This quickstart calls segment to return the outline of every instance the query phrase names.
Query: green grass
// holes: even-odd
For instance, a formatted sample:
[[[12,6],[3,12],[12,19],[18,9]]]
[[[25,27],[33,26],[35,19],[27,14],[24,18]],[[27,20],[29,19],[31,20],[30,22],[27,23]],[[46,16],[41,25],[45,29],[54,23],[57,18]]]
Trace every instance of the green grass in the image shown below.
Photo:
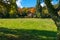
[[[31,18],[21,18],[23,19],[19,18],[21,19],[0,19],[0,40],[14,40],[12,39],[17,40],[56,40],[57,28],[53,21],[51,20],[53,19],[45,19]]]

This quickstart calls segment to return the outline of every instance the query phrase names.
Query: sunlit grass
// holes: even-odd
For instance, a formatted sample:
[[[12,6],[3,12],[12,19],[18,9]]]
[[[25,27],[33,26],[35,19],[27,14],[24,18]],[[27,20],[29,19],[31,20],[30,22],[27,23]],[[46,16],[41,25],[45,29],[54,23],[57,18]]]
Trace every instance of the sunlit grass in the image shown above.
[[[24,38],[24,36],[29,35],[30,38],[30,35],[34,35],[34,36],[39,35],[38,37],[40,37],[41,38],[42,37],[42,38],[49,38],[45,40],[48,40],[49,39],[49,40],[54,39],[55,40],[54,37],[47,37],[47,36],[51,36],[52,35],[52,36],[55,36],[56,37],[56,34],[54,32],[56,32],[57,33],[57,28],[52,19],[42,19],[41,18],[39,19],[39,18],[18,18],[18,19],[0,19],[0,28],[8,28],[8,29],[4,29],[4,32],[9,33],[10,34],[10,29],[14,31],[11,31],[11,32],[13,32],[14,34],[13,35],[16,34],[22,35],[23,38]],[[16,29],[21,31],[17,31],[12,29]],[[0,34],[4,34],[3,32],[0,32]],[[51,32],[51,35],[50,32],[47,31],[53,31]],[[45,36],[40,36],[40,35],[45,35]],[[5,34],[5,35],[8,35],[8,34]],[[43,29],[44,31],[42,31]],[[14,33],[15,31],[16,33]],[[21,32],[23,33],[21,34]],[[0,29],[0,30],[2,30]],[[22,30],[24,30],[22,31]],[[36,33],[38,33],[36,34]],[[24,35],[24,34],[26,34]],[[52,38],[50,39],[50,38]],[[25,30],[25,31],[24,31]],[[41,32],[41,33],[40,33]],[[52,33],[53,32],[53,33]],[[12,34],[12,33],[11,33]],[[39,33],[40,33],[40,34]],[[22,35],[23,34],[23,35]],[[50,35],[49,34],[50,34]],[[34,37],[35,38],[35,37]],[[44,39],[43,40],[44,40]]]
[[[56,31],[57,30],[55,25],[53,21],[51,20],[53,19],[36,19],[32,18],[28,19],[30,18],[26,19],[27,18],[23,19],[0,19],[0,27],[3,27],[13,29],[32,29],[41,30],[45,30]]]

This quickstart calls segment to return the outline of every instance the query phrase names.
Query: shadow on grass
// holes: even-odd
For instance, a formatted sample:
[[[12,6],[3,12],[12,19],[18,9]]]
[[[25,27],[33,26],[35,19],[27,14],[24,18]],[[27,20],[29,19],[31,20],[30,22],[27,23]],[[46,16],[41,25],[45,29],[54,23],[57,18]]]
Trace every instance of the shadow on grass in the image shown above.
[[[13,29],[3,28],[4,27],[0,28],[0,40],[56,40],[57,33],[52,31],[39,30],[35,30],[31,29],[32,30],[28,29],[30,30],[26,29]]]

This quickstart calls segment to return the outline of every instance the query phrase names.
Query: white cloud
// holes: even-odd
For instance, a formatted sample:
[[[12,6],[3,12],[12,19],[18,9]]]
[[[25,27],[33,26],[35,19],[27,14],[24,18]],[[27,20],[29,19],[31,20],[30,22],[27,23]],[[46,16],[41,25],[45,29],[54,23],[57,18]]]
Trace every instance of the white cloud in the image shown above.
[[[53,0],[51,3],[54,5],[54,4]]]
[[[42,7],[46,6],[46,5],[43,1],[41,4]],[[59,1],[56,2],[52,1],[52,3],[51,1],[52,5],[59,3],[57,2]]]
[[[42,8],[43,7],[47,5],[43,2],[44,3],[41,3]]]
[[[50,2],[52,3],[52,5],[56,4],[60,1],[53,2],[55,1]]]
[[[23,8],[23,6],[21,4],[22,0],[17,0],[16,3],[18,7]]]

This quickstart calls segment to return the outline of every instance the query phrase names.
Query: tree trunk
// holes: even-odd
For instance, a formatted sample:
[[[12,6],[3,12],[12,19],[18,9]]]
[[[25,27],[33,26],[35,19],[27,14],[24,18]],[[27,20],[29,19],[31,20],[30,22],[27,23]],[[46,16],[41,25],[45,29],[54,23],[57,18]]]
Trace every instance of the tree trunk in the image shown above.
[[[59,30],[60,32],[60,18],[57,12],[54,8],[53,5],[52,5],[50,0],[44,0],[45,3],[47,7],[51,17],[55,23],[57,27],[58,32],[57,35],[57,40],[59,40],[60,38],[59,39],[60,35],[59,37],[60,33]],[[52,25],[52,27],[53,27],[53,26]]]

